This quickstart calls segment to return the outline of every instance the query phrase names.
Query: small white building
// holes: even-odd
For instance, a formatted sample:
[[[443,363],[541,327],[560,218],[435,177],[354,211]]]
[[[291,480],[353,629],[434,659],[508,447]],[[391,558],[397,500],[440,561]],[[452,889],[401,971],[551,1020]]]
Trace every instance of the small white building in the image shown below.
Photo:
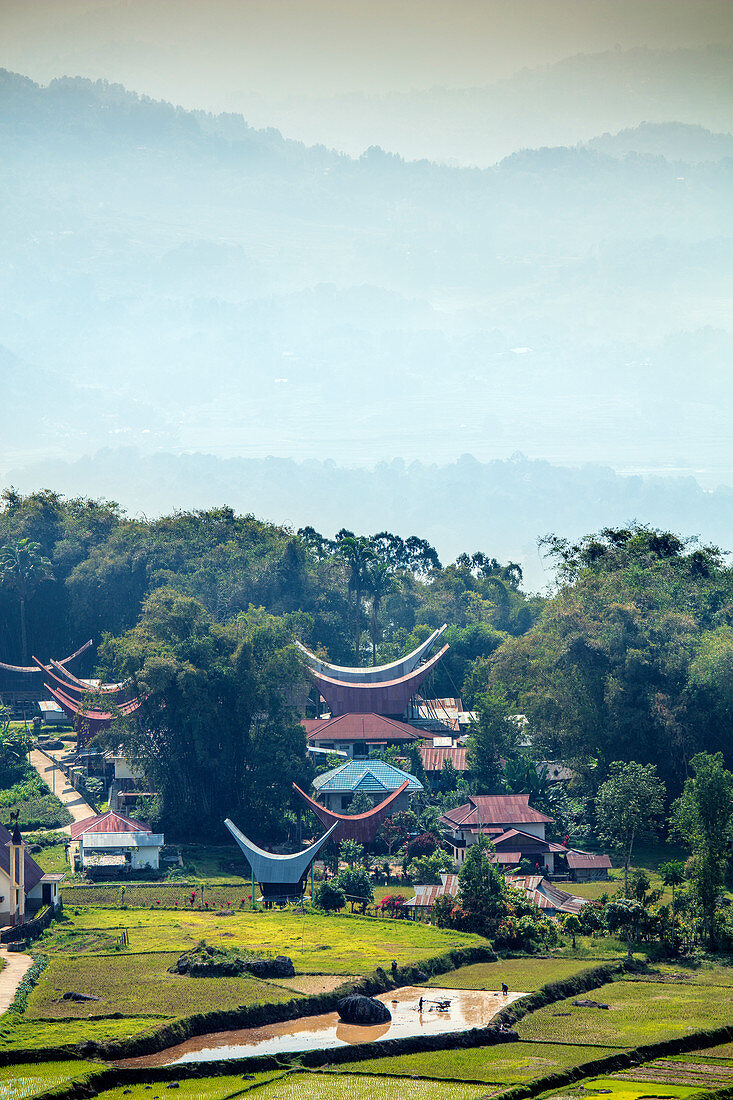
[[[159,868],[160,850],[164,844],[164,834],[153,833],[148,825],[130,818],[116,811],[110,810],[103,814],[94,816],[75,823],[70,827],[71,839],[69,858],[72,867],[79,865],[83,869],[103,867],[138,870]]]

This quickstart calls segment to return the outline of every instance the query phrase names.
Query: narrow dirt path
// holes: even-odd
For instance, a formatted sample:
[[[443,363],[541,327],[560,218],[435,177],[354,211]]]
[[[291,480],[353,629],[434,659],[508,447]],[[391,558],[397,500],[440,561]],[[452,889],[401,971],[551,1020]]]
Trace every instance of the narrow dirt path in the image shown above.
[[[64,772],[51,755],[35,747],[30,754],[30,763],[39,775],[67,808],[73,817],[74,823],[95,815],[95,810],[88,804],[80,793],[74,789]],[[69,833],[71,829],[68,825],[57,831]]]
[[[0,946],[0,957],[6,964],[0,972],[0,1013],[6,1012],[12,1003],[21,980],[33,964],[33,960],[30,955],[19,952],[8,952],[6,946]]]

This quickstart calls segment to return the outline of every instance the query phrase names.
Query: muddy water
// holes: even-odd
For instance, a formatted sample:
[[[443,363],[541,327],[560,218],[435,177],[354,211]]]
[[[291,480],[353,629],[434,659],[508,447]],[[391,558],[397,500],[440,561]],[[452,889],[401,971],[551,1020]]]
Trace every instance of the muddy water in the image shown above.
[[[271,1024],[261,1027],[213,1033],[195,1037],[158,1053],[130,1059],[117,1063],[122,1066],[159,1066],[190,1062],[295,1052],[419,1035],[458,1032],[487,1025],[499,1009],[524,994],[514,992],[507,997],[491,992],[432,988],[405,987],[379,996],[392,1012],[392,1022],[370,1027],[345,1024],[333,1013]],[[435,1003],[440,1000],[450,1001],[450,1006],[442,1010]],[[419,998],[424,997],[423,1011],[419,1012]]]

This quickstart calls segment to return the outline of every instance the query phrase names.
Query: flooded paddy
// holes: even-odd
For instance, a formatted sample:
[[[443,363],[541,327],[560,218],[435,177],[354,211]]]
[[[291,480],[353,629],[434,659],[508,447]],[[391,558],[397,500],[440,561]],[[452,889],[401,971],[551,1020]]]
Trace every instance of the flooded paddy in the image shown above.
[[[392,1012],[392,1021],[383,1024],[367,1027],[343,1023],[336,1012],[237,1030],[211,1033],[198,1036],[154,1054],[124,1060],[117,1064],[127,1067],[158,1066],[260,1055],[281,1054],[415,1036],[451,1033],[487,1026],[500,1009],[525,994],[518,991],[505,996],[499,992],[413,987],[404,987],[378,996]],[[419,1012],[419,1000],[423,997],[423,1011]]]

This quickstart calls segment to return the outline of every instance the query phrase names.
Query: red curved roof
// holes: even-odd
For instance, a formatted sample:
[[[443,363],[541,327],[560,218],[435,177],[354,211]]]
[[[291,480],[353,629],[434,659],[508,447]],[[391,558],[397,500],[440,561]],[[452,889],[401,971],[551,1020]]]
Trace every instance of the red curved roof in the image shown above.
[[[373,713],[365,713],[353,714],[349,713],[326,719],[306,719],[302,721],[309,743],[320,740],[331,741],[359,741],[402,742],[419,740],[422,735],[420,731],[404,722]]]
[[[409,782],[407,779],[401,786],[389,794],[387,798],[370,810],[358,815],[351,816],[336,813],[327,809],[311,798],[293,782],[293,787],[305,802],[309,809],[317,816],[324,826],[329,827],[338,824],[331,838],[338,844],[343,840],[354,840],[360,843],[369,843],[374,840],[379,827],[386,817],[390,816],[390,806],[408,787]]]
[[[398,716],[404,713],[410,701],[427,675],[443,657],[449,646],[445,645],[439,652],[412,672],[399,678],[380,682],[362,684],[338,680],[311,669],[306,669],[316,686],[329,705],[334,716],[350,713],[374,713],[385,716]]]

